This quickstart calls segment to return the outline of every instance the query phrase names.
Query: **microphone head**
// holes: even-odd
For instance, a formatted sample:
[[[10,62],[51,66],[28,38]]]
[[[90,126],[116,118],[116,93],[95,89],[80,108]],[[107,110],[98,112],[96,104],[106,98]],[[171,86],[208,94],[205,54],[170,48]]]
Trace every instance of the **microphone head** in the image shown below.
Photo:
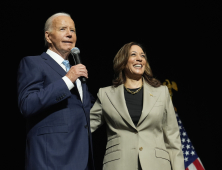
[[[71,49],[71,53],[75,54],[79,54],[80,52],[79,48],[75,47]]]

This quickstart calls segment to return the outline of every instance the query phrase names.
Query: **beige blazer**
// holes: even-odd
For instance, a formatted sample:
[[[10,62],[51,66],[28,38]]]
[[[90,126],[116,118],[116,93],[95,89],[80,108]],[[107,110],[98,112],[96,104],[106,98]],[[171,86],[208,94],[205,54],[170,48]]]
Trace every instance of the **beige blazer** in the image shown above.
[[[126,104],[124,94],[124,88],[123,84],[115,88],[111,86],[99,89],[98,98],[92,109],[91,108],[90,117],[91,131],[93,132],[105,122],[107,123],[107,140],[106,151],[103,162],[103,170],[136,170],[137,168],[138,157],[139,159],[143,170],[172,170],[184,170],[184,160],[182,151],[178,125],[176,119],[175,113],[167,87],[165,86],[154,88],[144,81],[143,96],[143,110],[137,126],[135,126],[129,114]]]

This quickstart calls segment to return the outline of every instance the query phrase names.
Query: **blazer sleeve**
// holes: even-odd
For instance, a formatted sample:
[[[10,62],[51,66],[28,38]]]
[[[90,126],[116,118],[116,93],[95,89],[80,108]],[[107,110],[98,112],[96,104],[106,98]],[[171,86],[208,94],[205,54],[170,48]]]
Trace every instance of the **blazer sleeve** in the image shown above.
[[[21,60],[18,70],[17,84],[18,96],[18,106],[20,110],[24,117],[28,117],[38,113],[64,100],[70,96],[71,96],[71,94],[62,78],[55,81],[53,81],[45,87],[44,84],[45,79],[44,70],[44,66],[40,61],[33,57],[26,57]]]
[[[172,170],[184,170],[185,168],[184,163],[184,159],[181,145],[181,141],[179,131],[178,125],[174,109],[169,93],[168,89],[165,85],[165,98],[166,96],[165,105],[165,114],[163,122],[164,141],[167,149],[169,153],[171,162]]]
[[[104,118],[102,104],[102,89],[100,88],[98,93],[97,96],[98,97],[94,105],[90,111],[90,122],[91,132],[93,132],[103,124],[104,124],[105,121]]]

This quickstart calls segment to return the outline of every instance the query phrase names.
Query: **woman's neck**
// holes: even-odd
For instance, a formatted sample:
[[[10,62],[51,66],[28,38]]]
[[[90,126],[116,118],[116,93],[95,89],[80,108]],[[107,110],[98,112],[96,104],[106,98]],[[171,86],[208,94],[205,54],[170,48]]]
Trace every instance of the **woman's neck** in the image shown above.
[[[131,79],[127,77],[126,78],[126,82],[124,84],[125,87],[128,88],[133,89],[141,87],[143,83],[142,78],[142,77],[139,79]]]

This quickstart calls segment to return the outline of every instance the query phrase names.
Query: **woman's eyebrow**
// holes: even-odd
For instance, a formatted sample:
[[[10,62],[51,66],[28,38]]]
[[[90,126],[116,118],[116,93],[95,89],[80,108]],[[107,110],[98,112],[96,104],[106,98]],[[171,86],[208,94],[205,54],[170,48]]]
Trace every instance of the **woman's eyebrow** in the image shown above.
[[[141,52],[141,54],[146,54],[143,52]],[[130,52],[132,53],[133,52],[138,53],[135,51]]]

